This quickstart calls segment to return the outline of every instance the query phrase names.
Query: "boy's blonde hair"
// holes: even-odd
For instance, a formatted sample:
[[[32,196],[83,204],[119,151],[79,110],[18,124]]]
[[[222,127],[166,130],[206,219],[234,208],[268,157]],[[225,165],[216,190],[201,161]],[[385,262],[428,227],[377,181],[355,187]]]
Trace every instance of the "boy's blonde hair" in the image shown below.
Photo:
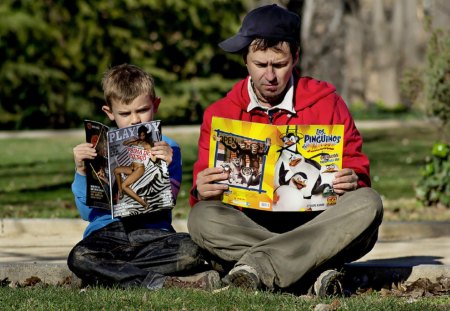
[[[102,79],[102,86],[106,103],[111,109],[113,101],[125,104],[131,103],[134,99],[143,94],[148,94],[151,99],[155,99],[154,80],[152,76],[140,68],[136,66],[128,64],[124,64],[115,66],[106,71]]]

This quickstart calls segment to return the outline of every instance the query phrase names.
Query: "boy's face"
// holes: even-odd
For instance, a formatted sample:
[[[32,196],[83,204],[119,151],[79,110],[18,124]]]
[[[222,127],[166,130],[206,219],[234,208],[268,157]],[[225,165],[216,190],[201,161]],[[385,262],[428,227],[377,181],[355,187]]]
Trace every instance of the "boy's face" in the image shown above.
[[[123,103],[117,102],[113,102],[111,108],[105,104],[102,109],[107,115],[111,121],[115,121],[118,128],[128,127],[126,126],[135,125],[144,122],[152,121],[157,110],[160,102],[160,98],[150,99],[148,94],[142,94],[136,98],[128,105]]]

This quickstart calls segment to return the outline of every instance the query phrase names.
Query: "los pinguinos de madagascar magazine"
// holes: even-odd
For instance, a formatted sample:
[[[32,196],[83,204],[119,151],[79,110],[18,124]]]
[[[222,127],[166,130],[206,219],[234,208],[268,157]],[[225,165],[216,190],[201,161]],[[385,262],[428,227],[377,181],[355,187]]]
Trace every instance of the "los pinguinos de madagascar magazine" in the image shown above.
[[[167,163],[155,157],[150,150],[154,142],[162,140],[161,127],[161,122],[156,120],[118,129],[112,129],[99,122],[88,120],[84,120],[86,141],[93,144],[97,152],[96,158],[92,160],[86,160],[87,190],[87,205],[105,209],[110,209],[112,217],[124,217],[173,208],[174,206]]]
[[[335,173],[342,168],[342,160],[344,133],[344,125],[284,125],[280,126],[214,117],[213,116],[210,141],[209,166],[214,167],[222,166],[229,174],[228,180],[220,182],[229,184],[229,188],[223,195],[223,202],[239,207],[270,211],[315,211],[324,210],[336,204],[338,197],[334,191],[332,185]]]

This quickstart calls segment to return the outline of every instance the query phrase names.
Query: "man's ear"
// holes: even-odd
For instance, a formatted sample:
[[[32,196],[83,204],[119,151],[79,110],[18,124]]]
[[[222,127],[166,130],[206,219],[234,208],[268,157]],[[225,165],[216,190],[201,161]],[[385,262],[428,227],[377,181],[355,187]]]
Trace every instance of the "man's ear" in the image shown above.
[[[300,56],[300,48],[298,48],[296,53],[294,61],[294,65],[298,63]]]
[[[160,97],[156,97],[152,102],[153,106],[153,110],[155,114],[156,113],[158,109],[159,105],[161,101],[161,98]]]
[[[115,120],[114,115],[112,112],[111,108],[107,105],[103,105],[102,107],[102,111],[104,111],[110,120],[113,121]]]

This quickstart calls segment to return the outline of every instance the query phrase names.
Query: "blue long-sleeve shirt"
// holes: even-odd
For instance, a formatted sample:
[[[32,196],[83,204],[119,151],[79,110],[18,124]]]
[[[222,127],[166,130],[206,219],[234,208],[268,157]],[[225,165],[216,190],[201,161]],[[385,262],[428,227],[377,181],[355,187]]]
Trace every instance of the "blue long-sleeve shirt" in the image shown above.
[[[92,207],[86,205],[86,199],[87,187],[86,176],[75,173],[74,181],[72,184],[72,190],[77,208],[83,220],[90,221],[82,237],[86,237],[93,232],[115,221],[120,221],[120,218],[112,218],[110,211],[103,209]],[[168,166],[173,197],[176,202],[181,183],[182,173],[182,161],[180,147],[175,141],[163,135],[162,139],[168,143],[173,150],[173,155],[171,164]],[[158,217],[152,217],[152,215],[140,217],[139,226],[146,228],[155,228],[163,230],[172,231],[173,229],[171,224],[172,220],[172,214],[171,210],[164,210],[158,213]]]

